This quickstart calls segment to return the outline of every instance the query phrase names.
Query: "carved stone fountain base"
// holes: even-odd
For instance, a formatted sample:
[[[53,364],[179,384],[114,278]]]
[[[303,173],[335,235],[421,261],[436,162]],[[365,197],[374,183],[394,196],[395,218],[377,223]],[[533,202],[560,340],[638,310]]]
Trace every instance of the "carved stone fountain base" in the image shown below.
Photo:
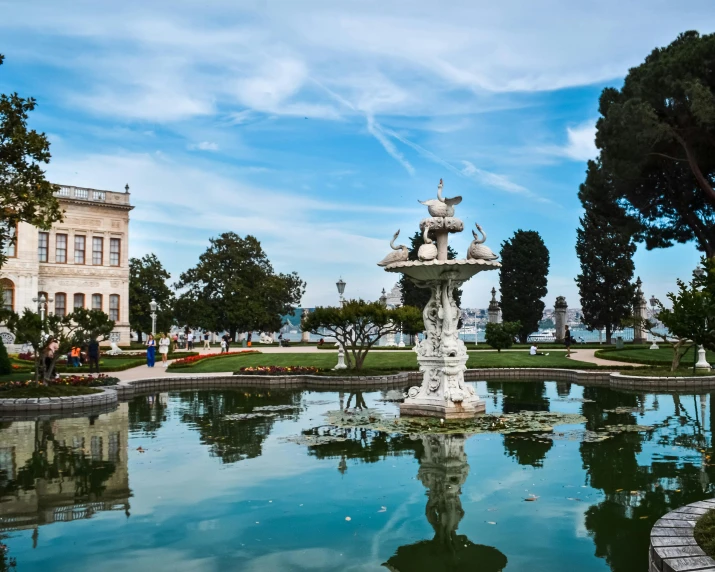
[[[400,406],[400,415],[405,416],[422,416],[439,417],[446,420],[453,419],[471,418],[478,414],[485,412],[486,404],[474,392],[473,388],[465,383],[463,373],[467,359],[466,351],[461,355],[450,357],[436,357],[419,356],[418,361],[424,377],[421,385],[410,388],[408,395]]]

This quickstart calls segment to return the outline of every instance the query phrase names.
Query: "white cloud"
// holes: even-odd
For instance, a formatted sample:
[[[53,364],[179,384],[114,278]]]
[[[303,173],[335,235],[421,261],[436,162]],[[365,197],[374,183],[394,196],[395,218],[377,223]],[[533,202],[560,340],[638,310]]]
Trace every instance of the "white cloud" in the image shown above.
[[[405,168],[410,175],[415,175],[415,170],[411,164],[395,146],[393,142],[388,138],[379,124],[375,122],[372,116],[368,114],[367,119],[367,129],[380,143],[389,154]]]
[[[203,141],[196,144],[189,145],[189,149],[193,149],[207,151],[218,151],[219,147],[217,143],[207,141]]]
[[[568,143],[562,150],[563,155],[578,161],[584,161],[595,158],[598,154],[595,142],[596,130],[595,121],[589,121],[578,126],[567,128]]]

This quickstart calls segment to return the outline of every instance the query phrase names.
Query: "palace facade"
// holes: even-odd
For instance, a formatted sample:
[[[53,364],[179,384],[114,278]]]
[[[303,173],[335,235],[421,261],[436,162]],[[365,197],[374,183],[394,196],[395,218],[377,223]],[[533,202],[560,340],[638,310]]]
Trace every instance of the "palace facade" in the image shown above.
[[[20,313],[26,308],[38,311],[38,301],[43,295],[47,301],[46,311],[63,316],[79,307],[103,310],[117,324],[109,340],[128,345],[130,341],[128,314],[129,267],[128,254],[130,198],[127,185],[125,193],[61,185],[56,195],[64,212],[64,221],[56,223],[46,232],[26,223],[19,224],[16,230],[16,240],[7,250],[8,260],[0,271],[4,307]],[[11,333],[4,331],[0,335],[6,344],[15,343]]]

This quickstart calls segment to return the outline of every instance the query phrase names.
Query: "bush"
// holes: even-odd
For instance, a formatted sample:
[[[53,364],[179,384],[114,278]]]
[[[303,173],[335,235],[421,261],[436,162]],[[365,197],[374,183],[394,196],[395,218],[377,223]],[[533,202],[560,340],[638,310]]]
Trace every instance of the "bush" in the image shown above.
[[[0,383],[0,392],[14,389],[43,386],[59,386],[88,387],[111,386],[115,385],[119,382],[118,378],[100,374],[96,376],[88,375],[83,375],[61,376],[53,379],[45,383],[32,381],[12,381]]]
[[[8,355],[7,350],[1,338],[0,339],[0,375],[4,375],[8,374],[12,372],[12,368],[9,356]]]
[[[704,515],[700,517],[696,523],[694,530],[694,537],[699,546],[711,557],[715,556],[715,511],[711,510]]]
[[[190,367],[201,361],[209,359],[217,359],[225,357],[248,354],[260,354],[261,352],[257,350],[241,350],[243,351],[225,352],[226,353],[195,355],[176,360],[169,365],[168,369],[181,369]]]
[[[518,322],[489,323],[486,325],[485,334],[486,343],[499,352],[503,349],[509,349],[514,343],[515,336],[517,336],[521,328],[521,324]]]

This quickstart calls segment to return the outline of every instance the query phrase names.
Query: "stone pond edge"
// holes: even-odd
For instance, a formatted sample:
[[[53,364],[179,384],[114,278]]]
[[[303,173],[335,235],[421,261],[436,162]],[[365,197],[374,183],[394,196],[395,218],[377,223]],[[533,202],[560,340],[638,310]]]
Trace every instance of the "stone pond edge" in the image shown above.
[[[201,389],[235,387],[295,388],[312,389],[359,389],[398,387],[421,380],[422,374],[417,370],[383,376],[353,376],[342,378],[311,375],[282,376],[228,375],[223,374],[211,375],[166,377],[121,381],[115,386],[97,388],[100,392],[96,394],[61,397],[41,398],[0,399],[0,414],[89,410],[103,408],[145,392],[184,389]],[[640,390],[649,391],[656,390],[669,392],[707,390],[715,389],[715,376],[682,377],[678,378],[636,376],[601,370],[575,370],[555,368],[479,368],[465,370],[465,380],[538,380],[561,381],[609,387],[615,389],[636,391]]]
[[[651,531],[649,553],[649,572],[682,572],[699,571],[704,572],[715,570],[715,560],[705,554],[694,538],[694,528],[698,519],[710,510],[715,509],[715,498],[692,503],[669,512],[657,521]]]

